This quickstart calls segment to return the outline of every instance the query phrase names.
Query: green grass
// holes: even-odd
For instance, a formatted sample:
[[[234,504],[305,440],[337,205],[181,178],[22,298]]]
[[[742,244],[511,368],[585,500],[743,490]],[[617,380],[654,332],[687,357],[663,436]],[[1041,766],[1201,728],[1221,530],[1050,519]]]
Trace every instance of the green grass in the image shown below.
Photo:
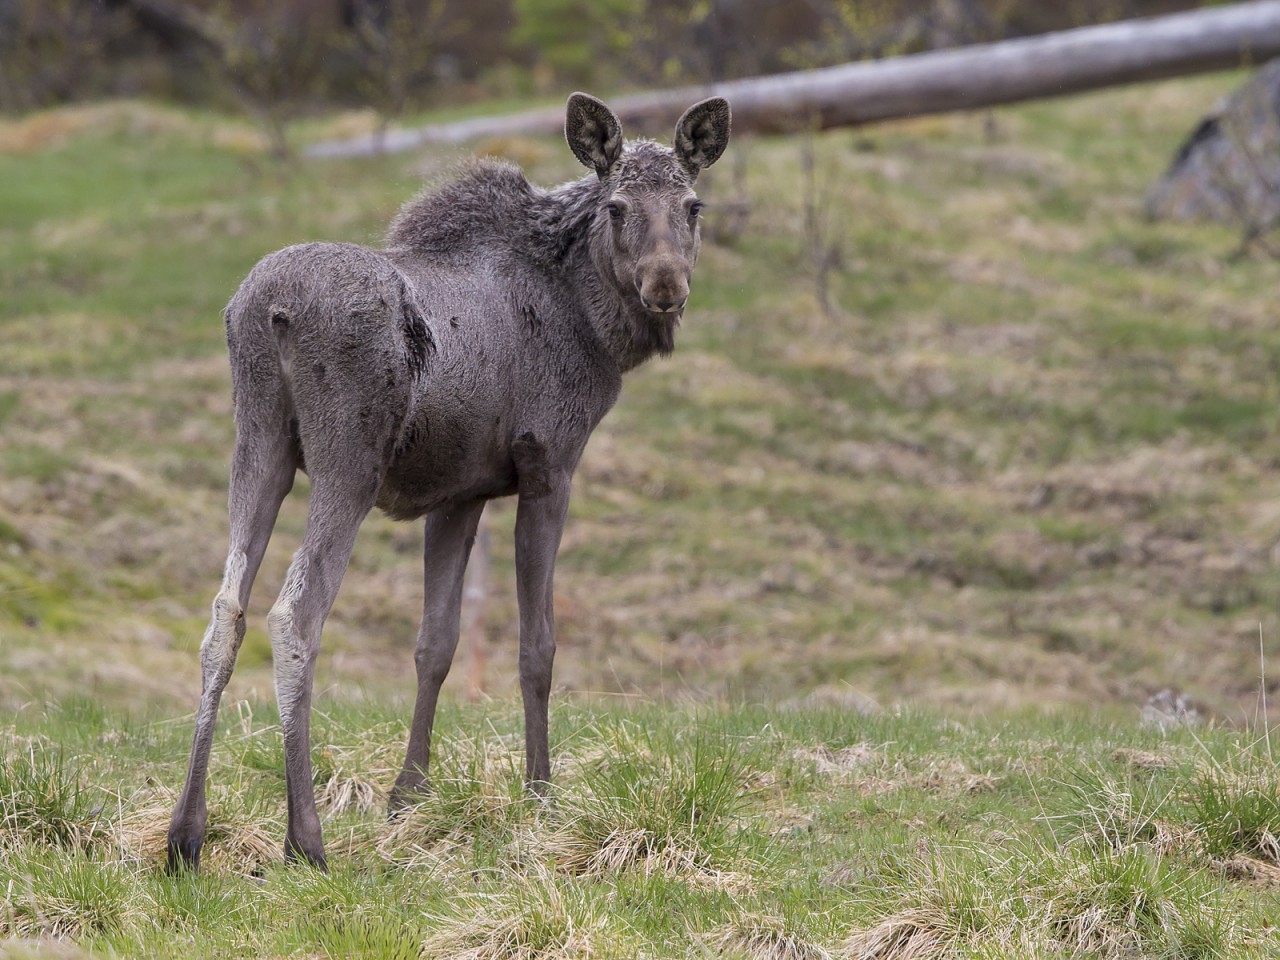
[[[540,958],[722,955],[753,958],[1066,956],[1259,957],[1274,954],[1277,858],[1276,776],[1248,734],[1225,729],[1156,731],[1125,722],[1026,714],[955,720],[921,711],[864,715],[818,706],[781,710],[761,705],[559,704],[553,712],[555,783],[550,802],[527,798],[520,789],[519,714],[510,704],[445,709],[437,728],[433,792],[398,822],[385,821],[385,803],[405,733],[399,708],[321,702],[316,731],[317,781],[332,869],[326,874],[282,864],[284,787],[278,774],[279,731],[274,710],[237,705],[225,708],[211,772],[210,832],[200,875],[167,876],[163,868],[164,830],[184,764],[186,723],[108,709],[84,699],[29,711],[3,732],[0,933],[11,938],[61,937],[94,954],[148,957],[264,956]],[[1226,822],[1247,824],[1273,844],[1218,840]],[[357,779],[367,786],[370,803],[336,802],[360,793],[326,788]],[[1210,805],[1203,791],[1247,768],[1249,784],[1233,776]],[[1264,809],[1252,798],[1268,791],[1273,805]]]
[[[45,743],[28,743],[25,753],[8,754],[0,762],[0,826],[6,843],[27,847],[52,847],[75,851],[92,846],[97,839],[93,797],[80,783],[80,769],[70,763],[62,749]]]

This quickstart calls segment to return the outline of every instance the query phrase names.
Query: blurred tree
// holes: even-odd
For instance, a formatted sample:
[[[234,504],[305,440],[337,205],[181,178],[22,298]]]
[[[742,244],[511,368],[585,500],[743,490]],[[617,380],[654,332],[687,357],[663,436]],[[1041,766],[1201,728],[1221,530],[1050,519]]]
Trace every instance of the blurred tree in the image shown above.
[[[331,0],[278,0],[272,3],[248,3],[243,0],[211,0],[179,4],[166,0],[115,0],[116,4],[196,58],[265,129],[277,158],[293,157],[286,130],[289,122],[305,102],[324,97],[326,72],[335,49],[339,12]]]
[[[269,136],[275,156],[287,160],[294,155],[287,136],[287,125],[304,103],[321,91],[325,63],[334,50],[333,19],[303,4],[282,2],[261,5],[249,16],[239,13],[230,0],[223,0],[197,19],[198,28],[207,42],[202,49],[209,67],[220,75],[246,110],[257,118]]]
[[[25,110],[71,99],[92,85],[106,69],[106,53],[112,39],[127,30],[128,24],[118,13],[86,0],[3,0],[0,4],[0,109],[11,111]]]
[[[69,99],[125,93],[208,101],[230,96],[260,120],[280,153],[287,153],[286,123],[303,105],[328,99],[368,101],[388,121],[451,84],[451,95],[470,82],[470,97],[493,92],[492,77],[506,77],[505,90],[524,92],[534,77],[536,86],[647,86],[725,79],[1020,35],[1199,6],[1195,0],[521,0],[0,0],[0,109],[27,109]]]
[[[514,22],[513,41],[532,50],[537,60],[545,64],[559,80],[585,86],[596,85],[619,73],[619,57],[630,48],[637,18],[645,12],[645,0],[513,0]]]
[[[703,0],[693,3],[682,3],[669,0],[645,0],[642,10],[636,14],[628,25],[630,41],[621,52],[627,76],[648,84],[667,84],[709,81],[758,73],[768,58],[761,56],[761,40],[772,46],[775,37],[767,19],[767,5],[758,0]]]
[[[378,112],[380,140],[391,121],[403,115],[411,103],[422,95],[440,73],[439,57],[445,44],[466,32],[468,24],[452,9],[448,0],[350,0],[346,15],[349,43],[355,55],[358,93]]]

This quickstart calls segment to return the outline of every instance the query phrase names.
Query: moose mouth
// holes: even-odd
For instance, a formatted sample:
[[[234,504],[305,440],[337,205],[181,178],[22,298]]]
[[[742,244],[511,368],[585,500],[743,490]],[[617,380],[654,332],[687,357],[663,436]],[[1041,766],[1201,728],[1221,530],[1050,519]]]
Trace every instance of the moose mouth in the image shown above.
[[[668,317],[677,318],[682,314],[687,301],[683,300],[676,302],[666,302],[660,301],[652,302],[641,299],[642,305],[647,312],[657,317]]]

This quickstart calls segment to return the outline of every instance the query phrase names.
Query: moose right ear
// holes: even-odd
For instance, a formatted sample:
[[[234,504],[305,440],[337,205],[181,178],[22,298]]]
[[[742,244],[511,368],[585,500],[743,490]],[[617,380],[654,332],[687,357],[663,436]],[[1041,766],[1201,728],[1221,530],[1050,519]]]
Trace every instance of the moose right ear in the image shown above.
[[[567,105],[565,136],[568,144],[575,157],[584,165],[593,168],[601,180],[606,177],[622,153],[623,137],[621,125],[615,114],[601,101],[585,93],[577,92],[570,96]]]

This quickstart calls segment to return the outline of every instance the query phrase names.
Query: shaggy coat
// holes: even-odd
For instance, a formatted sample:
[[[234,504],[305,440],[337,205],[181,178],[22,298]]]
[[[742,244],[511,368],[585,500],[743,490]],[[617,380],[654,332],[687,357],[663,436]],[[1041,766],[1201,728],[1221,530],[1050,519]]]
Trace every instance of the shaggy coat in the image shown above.
[[[478,161],[452,184],[404,206],[380,251],[344,243],[307,243],[269,254],[251,272],[225,310],[237,428],[229,497],[231,535],[223,581],[201,649],[203,684],[187,778],[170,823],[168,852],[170,867],[198,865],[207,820],[205,783],[218,705],[244,635],[244,610],[279,508],[300,468],[312,481],[307,529],[268,619],[284,742],[288,805],[285,857],[324,866],[325,856],[313,792],[309,735],[312,677],[322,626],[342,581],[361,520],[375,504],[397,520],[425,518],[424,611],[416,652],[418,690],[405,762],[391,795],[393,813],[424,789],[435,705],[457,643],[463,576],[480,514],[490,498],[517,495],[516,557],[520,628],[520,678],[525,710],[527,783],[540,792],[549,779],[547,709],[554,649],[552,578],[574,471],[592,431],[618,398],[623,373],[673,348],[699,246],[696,175],[719,157],[729,138],[728,102],[716,97],[692,106],[678,122],[672,149],[651,141],[624,142],[618,118],[599,100],[577,93],[568,102],[565,137],[576,157],[596,173],[552,190],[535,187],[514,165]]]

